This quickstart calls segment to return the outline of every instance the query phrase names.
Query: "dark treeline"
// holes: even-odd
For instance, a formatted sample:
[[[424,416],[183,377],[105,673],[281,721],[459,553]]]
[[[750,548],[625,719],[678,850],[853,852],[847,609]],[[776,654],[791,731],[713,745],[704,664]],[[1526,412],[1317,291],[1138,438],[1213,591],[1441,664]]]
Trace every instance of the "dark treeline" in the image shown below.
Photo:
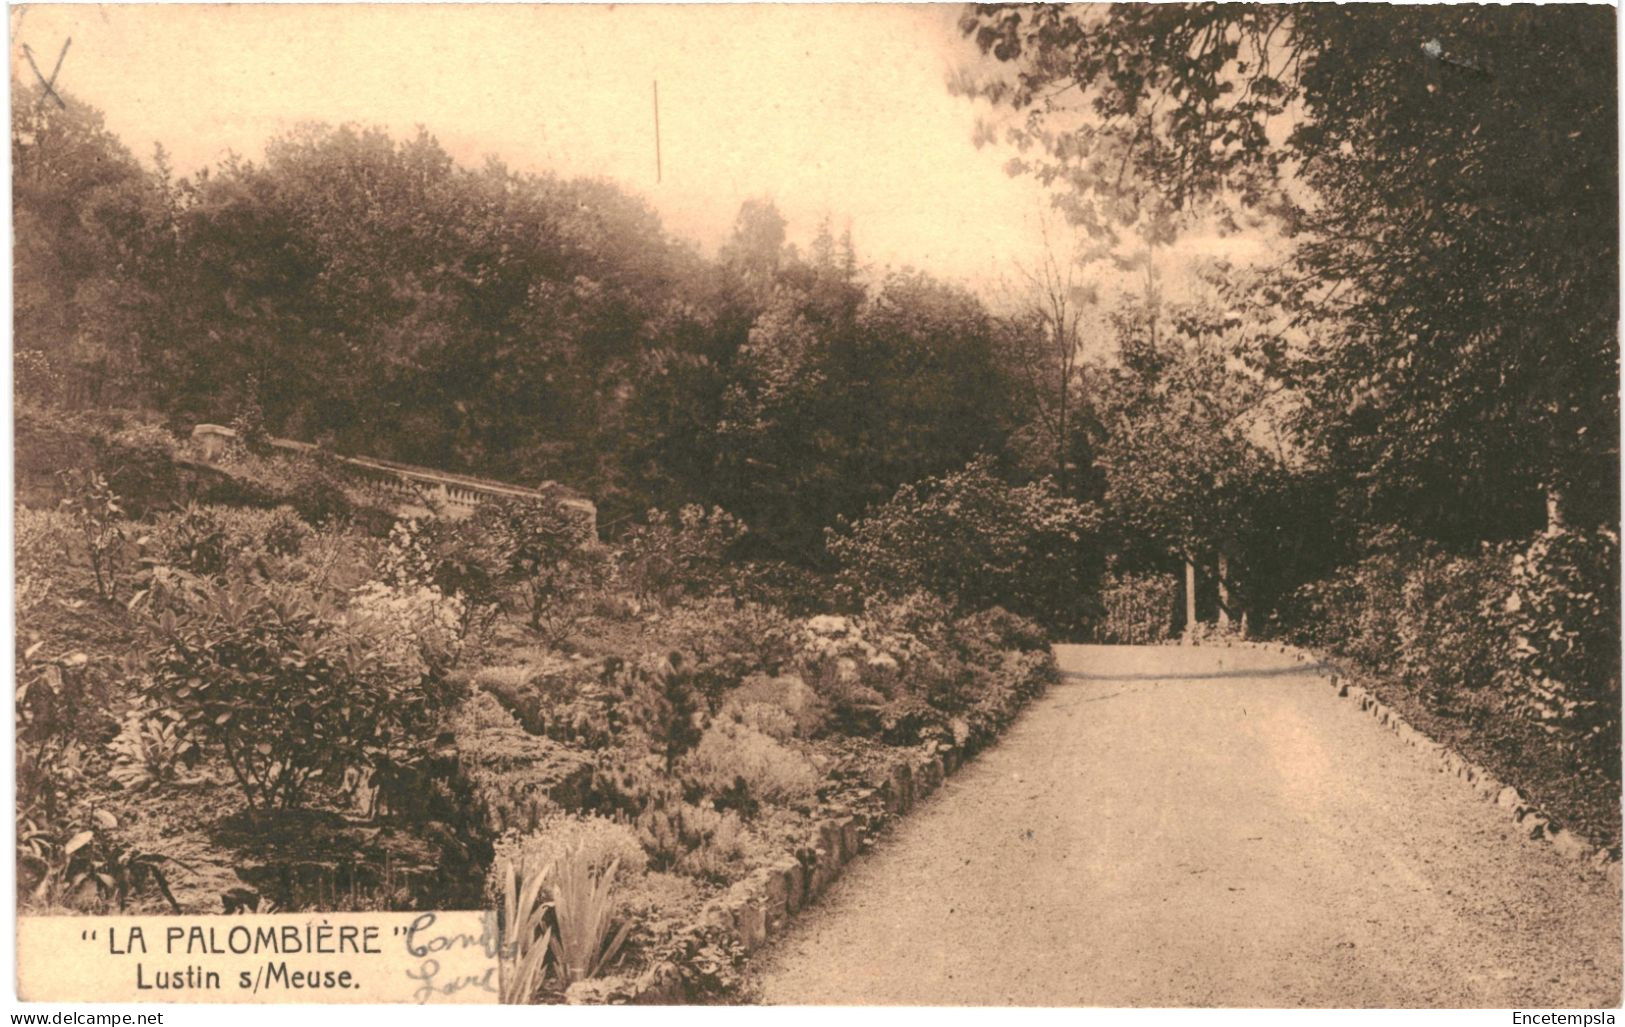
[[[161,410],[178,430],[199,422],[226,423],[256,404],[272,433],[357,452],[523,483],[558,479],[594,497],[607,522],[690,501],[722,505],[748,522],[759,545],[800,560],[820,558],[823,526],[886,498],[901,484],[962,466],[980,451],[1001,453],[1023,415],[1000,355],[1006,327],[966,291],[912,271],[865,280],[849,235],[837,239],[826,224],[807,254],[785,243],[785,222],[769,201],[747,203],[718,259],[707,259],[666,234],[647,204],[612,184],[517,173],[495,162],[463,169],[426,132],[400,142],[377,130],[309,126],[269,142],[263,162],[236,159],[178,178],[159,149],[154,172],[143,168],[89,107],[71,101],[64,111],[22,89],[14,97],[17,335],[24,390],[37,353],[69,404],[141,406]]]

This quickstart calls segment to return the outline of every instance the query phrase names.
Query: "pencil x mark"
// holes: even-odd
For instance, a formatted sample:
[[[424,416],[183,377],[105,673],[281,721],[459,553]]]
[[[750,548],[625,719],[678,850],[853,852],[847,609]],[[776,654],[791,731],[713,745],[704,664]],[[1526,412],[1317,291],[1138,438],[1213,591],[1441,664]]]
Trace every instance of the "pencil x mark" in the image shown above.
[[[43,87],[44,91],[38,102],[42,106],[47,98],[54,100],[61,109],[66,109],[66,105],[62,98],[55,91],[55,83],[67,51],[71,43],[71,37],[65,40],[49,79],[41,73],[31,49],[26,43],[22,45],[23,52],[32,70]]]

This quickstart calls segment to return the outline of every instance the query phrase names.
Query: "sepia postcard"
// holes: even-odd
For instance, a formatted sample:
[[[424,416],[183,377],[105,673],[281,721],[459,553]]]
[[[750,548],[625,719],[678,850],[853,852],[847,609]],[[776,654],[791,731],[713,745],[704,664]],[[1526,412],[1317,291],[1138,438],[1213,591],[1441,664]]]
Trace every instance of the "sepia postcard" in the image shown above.
[[[1428,4],[112,4],[10,7],[14,1007],[49,1023],[152,1023],[190,1004],[1506,1010],[1516,1024],[1612,1024],[1622,1001],[1618,14],[1612,6]],[[101,1021],[74,1009],[141,1003]]]

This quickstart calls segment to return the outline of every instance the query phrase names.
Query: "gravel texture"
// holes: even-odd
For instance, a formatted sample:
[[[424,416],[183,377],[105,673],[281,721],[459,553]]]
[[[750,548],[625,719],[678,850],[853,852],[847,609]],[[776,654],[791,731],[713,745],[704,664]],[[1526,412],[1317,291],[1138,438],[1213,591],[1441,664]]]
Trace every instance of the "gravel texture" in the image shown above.
[[[1331,1007],[1616,1007],[1621,999],[1621,898],[1601,876],[1564,862],[1550,845],[1523,840],[1505,814],[1346,701],[1294,658],[1258,649],[1064,646],[1057,649],[1066,681],[1032,706],[997,745],[965,768],[878,843],[759,961],[760,1002],[783,1004],[836,1004]]]

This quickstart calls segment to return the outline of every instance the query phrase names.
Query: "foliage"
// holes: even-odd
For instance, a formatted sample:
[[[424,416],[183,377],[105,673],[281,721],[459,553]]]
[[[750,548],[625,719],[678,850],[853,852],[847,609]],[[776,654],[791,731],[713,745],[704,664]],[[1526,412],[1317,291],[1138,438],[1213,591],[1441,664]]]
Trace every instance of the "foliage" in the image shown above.
[[[899,597],[916,590],[932,592],[962,612],[1000,605],[1058,631],[1075,630],[1083,621],[1094,597],[1088,571],[1098,559],[1095,538],[1098,530],[1090,509],[1055,495],[1045,482],[1015,487],[998,480],[988,459],[981,457],[958,472],[903,487],[894,497],[855,523],[844,523],[829,532],[827,546],[841,565],[841,582],[864,597]]]
[[[516,868],[522,878],[572,860],[584,863],[595,876],[620,874],[623,879],[635,877],[644,872],[647,860],[635,829],[625,823],[593,814],[579,816],[557,811],[543,817],[536,826],[522,835],[511,836],[497,843],[497,857],[499,865],[505,862]]]
[[[19,811],[37,808],[49,818],[62,812],[68,790],[80,781],[87,747],[99,725],[98,712],[106,706],[106,684],[102,672],[84,652],[76,651],[59,656],[47,656],[45,639],[25,643],[31,635],[19,625],[14,714],[18,744],[17,797]]]
[[[443,556],[438,563],[439,573],[458,572],[458,579],[450,583],[467,582],[472,594],[483,595],[490,586],[515,588],[523,595],[532,628],[543,629],[552,641],[562,637],[572,626],[584,600],[603,586],[609,575],[608,555],[597,540],[591,519],[554,494],[537,500],[506,499],[481,505],[464,529],[444,529],[451,537],[472,539],[462,549],[470,555],[455,563]]]
[[[1511,587],[1507,555],[1490,547],[1472,556],[1456,556],[1407,535],[1390,533],[1375,539],[1373,550],[1359,562],[1298,591],[1293,618],[1304,641],[1342,653],[1359,664],[1407,683],[1436,711],[1460,710],[1472,692],[1503,686],[1513,667],[1504,609]]]
[[[53,591],[59,589],[74,561],[80,531],[69,514],[59,509],[39,510],[19,505],[14,510],[15,603],[18,619],[22,620],[47,603]]]
[[[48,99],[41,87],[19,85],[12,93],[11,148],[16,229],[14,301],[17,348],[42,353],[52,369],[48,390],[38,390],[38,378],[22,380],[28,398],[52,398],[77,406],[104,406],[133,400],[146,390],[138,356],[145,341],[161,330],[162,296],[142,279],[142,271],[155,270],[162,258],[162,203],[155,181],[106,127],[101,114],[62,91],[60,104]]]
[[[499,892],[502,929],[500,957],[501,978],[500,999],[503,1004],[527,1004],[534,1000],[544,980],[544,963],[551,947],[552,927],[547,920],[552,908],[545,887],[552,866],[545,866],[525,875],[511,860],[499,859],[493,871],[501,883]]]
[[[788,745],[743,723],[723,720],[713,723],[676,769],[683,779],[694,783],[712,797],[731,796],[733,807],[749,813],[757,801],[788,806],[811,797],[822,778],[811,762]]]
[[[611,709],[611,721],[618,736],[633,733],[645,740],[651,750],[661,756],[669,773],[679,758],[699,740],[705,707],[704,697],[696,690],[691,669],[680,653],[673,652],[664,658],[628,663],[616,660],[606,669],[605,682]]]
[[[392,668],[413,668],[422,676],[440,678],[452,669],[462,657],[466,624],[465,604],[459,595],[447,596],[434,586],[393,587],[382,582],[372,582],[363,586],[352,595],[347,611],[348,620],[355,630],[373,640],[376,658]]]
[[[66,382],[65,377],[53,364],[49,357],[41,349],[18,349],[13,352],[14,388],[18,396],[48,406],[60,402]]]
[[[719,596],[708,600],[685,602],[662,615],[662,637],[675,650],[682,653],[691,678],[709,709],[714,709],[722,694],[752,674],[775,673],[789,666],[795,649],[793,622],[778,609],[753,602],[738,602]]]
[[[251,807],[299,805],[313,780],[335,781],[346,766],[382,767],[407,763],[422,756],[433,735],[434,716],[451,701],[450,689],[430,677],[415,662],[405,665],[383,648],[385,641],[359,633],[308,593],[292,586],[235,581],[224,585],[197,579],[174,604],[156,615],[150,696],[155,705],[176,710],[191,738],[224,755]]]
[[[154,424],[133,423],[107,433],[98,440],[97,466],[106,477],[111,488],[123,498],[125,509],[134,516],[143,517],[155,511],[174,507],[183,488],[176,463],[177,441],[168,431]]]
[[[585,851],[580,848],[566,852],[561,862],[555,864],[549,878],[549,889],[553,900],[556,929],[551,941],[555,970],[563,986],[594,977],[617,956],[630,928],[630,923],[622,919],[617,930],[615,926],[617,907],[614,881],[619,863],[613,859],[607,868],[600,871],[593,868]]]
[[[706,596],[723,584],[724,555],[745,534],[745,526],[720,508],[705,509],[695,504],[681,508],[674,517],[662,511],[650,509],[643,524],[633,526],[622,539],[617,565],[619,579],[639,600],[672,603],[685,594]]]
[[[753,674],[745,678],[737,688],[727,693],[718,713],[719,719],[731,719],[754,728],[780,740],[793,736],[808,738],[817,733],[823,722],[826,711],[817,693],[797,675],[789,674],[773,677],[763,674]]]
[[[211,484],[197,497],[201,502],[229,506],[250,506],[272,509],[285,506],[291,508],[308,524],[319,527],[335,526],[355,513],[356,505],[341,475],[314,455],[257,454],[244,450],[232,450],[220,463],[229,476],[225,481]]]
[[[269,452],[271,436],[266,426],[264,411],[259,402],[260,383],[257,376],[251,376],[245,384],[242,402],[228,425],[235,434],[235,442],[251,453],[263,456]]]
[[[114,900],[121,912],[126,909],[130,898],[151,886],[166,900],[172,912],[180,914],[181,908],[170,889],[165,864],[186,865],[169,855],[142,850],[126,844],[114,844],[92,832],[82,832],[68,841],[63,851],[68,860],[64,873],[66,889],[69,893],[88,887],[93,887],[102,898]]]
[[[1037,623],[999,607],[992,607],[961,618],[953,623],[953,634],[958,640],[972,639],[979,645],[995,651],[1008,650],[1027,652],[1048,650],[1050,643],[1048,636]]]
[[[121,912],[127,908],[130,899],[151,888],[163,897],[175,914],[182,911],[171,890],[165,868],[169,863],[189,870],[184,863],[171,857],[117,842],[109,833],[118,826],[116,818],[104,810],[95,810],[88,826],[78,830],[54,830],[25,815],[19,815],[17,825],[19,890],[29,878],[28,897],[47,909],[92,892],[102,902],[112,901]]]
[[[154,554],[144,559],[149,564],[160,564],[205,577],[218,577],[224,574],[234,551],[241,552],[231,542],[224,523],[215,508],[188,505],[184,510],[174,514],[161,516],[143,539]]]
[[[120,500],[99,472],[67,470],[61,472],[67,496],[62,500],[62,508],[73,519],[83,540],[95,581],[97,595],[104,600],[114,600],[122,576],[127,569],[126,532]]]
[[[716,884],[728,884],[739,879],[770,853],[737,813],[686,803],[670,803],[650,808],[637,818],[640,835],[653,867],[658,870],[670,869]]]
[[[1255,6],[1195,3],[1141,7],[982,6],[966,12],[961,27],[981,50],[1010,68],[959,85],[1016,116],[1005,137],[1021,151],[1012,166],[1057,187],[1070,217],[1092,236],[1111,238],[1126,228],[1203,219],[1221,230],[1269,216],[1284,236],[1285,260],[1236,303],[1246,318],[1281,322],[1252,354],[1256,364],[1304,397],[1300,428],[1365,519],[1410,527],[1453,544],[1518,537],[1538,526],[1543,491],[1600,519],[1617,501],[1617,246],[1616,131],[1610,15],[1585,8]]]
[[[108,746],[117,761],[109,773],[112,779],[128,790],[147,788],[174,779],[181,765],[194,766],[200,754],[196,744],[182,734],[182,726],[175,716],[162,712],[144,714],[138,711],[126,717],[119,734]]]
[[[1613,530],[1603,528],[1592,531],[1569,529],[1542,533],[1513,558],[1507,609],[1517,675],[1527,689],[1527,704],[1543,726],[1556,733],[1586,761],[1614,778],[1619,772],[1620,719],[1619,542]]]
[[[1116,317],[1117,363],[1093,371],[1098,384],[1092,403],[1102,436],[1096,449],[1104,486],[1105,524],[1117,550],[1131,554],[1186,554],[1197,560],[1215,549],[1233,545],[1260,516],[1259,501],[1269,477],[1280,470],[1279,460],[1260,444],[1274,433],[1266,383],[1240,366],[1233,352],[1238,345],[1228,313],[1194,303],[1154,321],[1143,311],[1128,311]]]

